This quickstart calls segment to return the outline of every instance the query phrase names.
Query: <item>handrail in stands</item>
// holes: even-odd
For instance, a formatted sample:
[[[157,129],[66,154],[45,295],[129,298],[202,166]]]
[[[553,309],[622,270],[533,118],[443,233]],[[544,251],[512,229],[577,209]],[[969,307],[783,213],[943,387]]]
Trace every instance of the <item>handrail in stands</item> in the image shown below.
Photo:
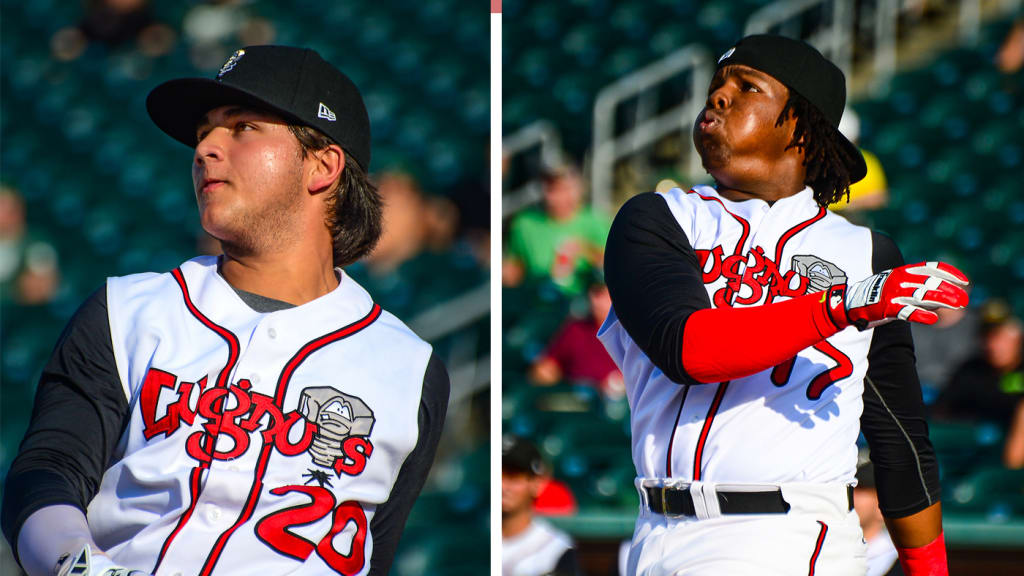
[[[594,104],[593,159],[590,168],[593,204],[596,208],[607,211],[612,210],[612,189],[615,162],[640,150],[666,135],[679,130],[688,135],[694,119],[704,103],[706,89],[710,82],[713,62],[710,52],[703,46],[692,44],[683,47],[656,61],[611,83],[599,91]],[[688,97],[667,110],[657,113],[654,88],[688,72],[691,89]],[[615,114],[619,105],[635,97],[639,98],[635,126],[619,134],[615,133]],[[700,170],[700,160],[688,146],[687,170],[695,174]]]

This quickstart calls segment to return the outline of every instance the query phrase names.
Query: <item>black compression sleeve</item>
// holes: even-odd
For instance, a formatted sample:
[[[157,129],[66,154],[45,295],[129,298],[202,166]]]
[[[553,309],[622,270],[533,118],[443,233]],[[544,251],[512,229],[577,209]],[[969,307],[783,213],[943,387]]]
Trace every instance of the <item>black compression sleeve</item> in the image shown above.
[[[869,367],[865,381],[864,410],[861,419],[861,427],[870,448],[870,458],[874,465],[880,509],[886,517],[899,518],[918,512],[938,501],[940,493],[938,467],[933,447],[929,439],[921,388],[916,370],[913,342],[909,322],[894,321],[874,329],[868,357]],[[903,258],[894,242],[886,236],[873,231],[873,271],[877,272],[903,265]]]
[[[685,372],[682,362],[683,331],[687,320],[694,311],[712,307],[704,287],[698,259],[687,237],[672,214],[664,198],[654,193],[644,193],[631,198],[620,210],[611,225],[605,253],[605,274],[615,313],[626,331],[653,363],[671,380],[679,384],[698,383]]]
[[[2,517],[2,530],[16,553],[18,534],[23,523],[31,514],[43,507],[60,504],[72,505],[84,511],[98,489],[102,476],[109,465],[128,420],[129,408],[117,370],[112,347],[108,319],[105,287],[101,287],[85,301],[67,325],[42,373],[37,389],[33,411],[28,429],[6,479]]]
[[[445,419],[450,390],[450,381],[443,363],[432,353],[425,373],[418,417],[419,434],[416,446],[404,462],[387,501],[378,507],[370,524],[370,531],[373,537],[373,551],[371,561],[370,576],[385,576],[390,569],[405,523],[416,499],[421,491],[434,458]]]
[[[575,549],[570,548],[558,560],[555,567],[551,573],[552,576],[576,576],[580,573],[579,570]]]

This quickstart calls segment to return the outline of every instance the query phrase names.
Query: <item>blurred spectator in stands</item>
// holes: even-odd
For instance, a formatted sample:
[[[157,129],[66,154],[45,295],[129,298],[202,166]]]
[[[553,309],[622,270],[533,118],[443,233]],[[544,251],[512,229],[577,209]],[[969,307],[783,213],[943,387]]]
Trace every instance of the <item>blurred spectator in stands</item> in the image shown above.
[[[156,20],[150,12],[148,0],[87,0],[85,4],[85,14],[77,26],[63,28],[57,31],[51,40],[51,50],[56,59],[66,61],[77,59],[91,42],[111,47],[119,47],[134,42],[141,52],[151,58],[166,54],[172,49],[176,39],[175,33],[169,26]]]
[[[1010,425],[1007,431],[1004,447],[1003,461],[1005,466],[1010,469],[1019,469],[1024,468],[1024,401],[1019,401]]]
[[[182,30],[189,49],[190,61],[199,70],[217,70],[237,46],[259,45],[272,43],[276,34],[273,24],[250,13],[242,0],[208,0],[189,9],[182,22]]]
[[[395,271],[404,263],[414,258],[426,249],[436,252],[447,250],[451,245],[458,226],[459,214],[453,203],[445,198],[424,195],[419,185],[411,175],[400,172],[384,172],[374,178],[384,203],[383,232],[374,250],[365,260],[370,272],[379,276]]]
[[[502,576],[572,576],[578,573],[575,549],[570,537],[547,522],[534,516],[534,502],[548,476],[547,468],[537,448],[529,440],[510,436],[502,439],[502,482],[501,491],[502,523]]]
[[[902,576],[904,573],[898,562],[897,551],[889,535],[878,505],[878,499],[873,472],[873,466],[868,458],[866,449],[859,454],[856,476],[858,484],[854,489],[854,507],[859,517],[864,539],[867,544],[867,569],[866,576]]]
[[[867,174],[862,180],[850,185],[849,202],[844,198],[828,207],[832,210],[840,213],[852,220],[857,220],[857,215],[866,211],[876,210],[884,207],[888,204],[889,194],[885,173],[879,160],[874,154],[861,148],[867,167]],[[839,127],[842,134],[854,144],[859,144],[860,128],[860,122],[859,117],[853,109],[845,108]]]
[[[1005,74],[1014,74],[1020,71],[1024,64],[1024,18],[1020,18],[1014,24],[1010,31],[1005,38],[995,57],[996,65],[999,70]]]
[[[53,299],[60,284],[57,253],[50,243],[28,233],[24,201],[16,190],[3,185],[0,189],[0,291],[3,299],[27,305],[45,304]]]
[[[549,385],[564,381],[597,386],[607,397],[620,398],[624,392],[624,382],[621,372],[595,335],[611,309],[611,299],[600,270],[595,268],[592,279],[586,291],[588,303],[587,317],[581,318],[570,318],[554,336],[546,349],[534,362],[530,370],[530,377],[533,382],[543,385]]]
[[[583,206],[584,183],[581,174],[573,167],[567,165],[554,168],[544,174],[543,208],[530,208],[513,218],[510,227],[508,245],[502,272],[503,282],[506,286],[516,286],[526,279],[549,278],[568,295],[579,294],[585,287],[581,275],[602,263],[604,246],[610,225],[610,218]]]
[[[955,420],[990,421],[998,424],[1010,432],[1006,440],[1015,446],[1020,440],[1018,436],[1023,432],[1015,423],[1024,404],[1024,326],[1019,319],[1012,315],[1007,304],[999,299],[984,303],[981,309],[981,331],[982,349],[980,353],[967,361],[956,371],[936,402],[933,411],[935,417]],[[1014,451],[1014,460],[1006,464],[1021,465]],[[1007,452],[1013,451],[1008,444]]]
[[[938,321],[935,325],[927,326],[912,323],[912,332],[918,373],[921,380],[926,405],[933,403],[936,396],[947,383],[955,370],[968,359],[976,355],[979,348],[978,336],[979,332],[979,321],[977,307],[958,309],[941,309],[937,312],[939,317]]]

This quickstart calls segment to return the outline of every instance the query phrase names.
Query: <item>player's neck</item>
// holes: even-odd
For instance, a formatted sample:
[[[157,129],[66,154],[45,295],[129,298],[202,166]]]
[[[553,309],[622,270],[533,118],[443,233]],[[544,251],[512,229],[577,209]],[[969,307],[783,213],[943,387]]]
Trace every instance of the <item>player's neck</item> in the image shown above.
[[[523,510],[523,511],[502,516],[502,538],[511,538],[519,535],[526,531],[529,527],[533,516],[529,510]]]
[[[220,273],[234,288],[296,305],[301,305],[320,297],[335,289],[339,283],[332,264],[332,254],[294,254],[287,252],[254,255],[250,254],[241,255],[233,252],[230,247],[225,246],[225,252],[220,261]]]
[[[720,184],[716,187],[717,192],[723,197],[729,200],[737,202],[753,199],[759,199],[773,205],[778,200],[798,194],[806,187],[802,184],[796,185],[792,184],[779,186],[772,183],[766,183],[765,185],[746,187],[734,187],[724,186]]]

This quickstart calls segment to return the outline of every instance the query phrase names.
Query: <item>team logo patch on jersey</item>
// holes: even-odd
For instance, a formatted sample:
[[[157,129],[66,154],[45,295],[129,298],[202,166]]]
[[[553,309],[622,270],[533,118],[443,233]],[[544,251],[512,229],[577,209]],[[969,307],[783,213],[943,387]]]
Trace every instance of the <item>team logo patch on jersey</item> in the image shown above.
[[[225,74],[233,69],[245,54],[245,50],[240,49],[234,52],[230,58],[225,62],[218,72],[217,79],[222,78]]]
[[[795,255],[792,259],[792,269],[796,270],[800,275],[807,278],[809,282],[809,292],[823,291],[833,286],[847,283],[847,276],[839,267],[832,263],[813,255]]]
[[[372,453],[372,445],[369,440],[375,420],[372,410],[359,398],[341,392],[331,387],[311,387],[303,390],[299,401],[299,411],[307,421],[315,423],[318,427],[309,450],[315,465],[335,471],[338,476],[344,473],[354,475],[362,471],[367,457]],[[323,484],[322,475],[311,469],[308,477]]]

